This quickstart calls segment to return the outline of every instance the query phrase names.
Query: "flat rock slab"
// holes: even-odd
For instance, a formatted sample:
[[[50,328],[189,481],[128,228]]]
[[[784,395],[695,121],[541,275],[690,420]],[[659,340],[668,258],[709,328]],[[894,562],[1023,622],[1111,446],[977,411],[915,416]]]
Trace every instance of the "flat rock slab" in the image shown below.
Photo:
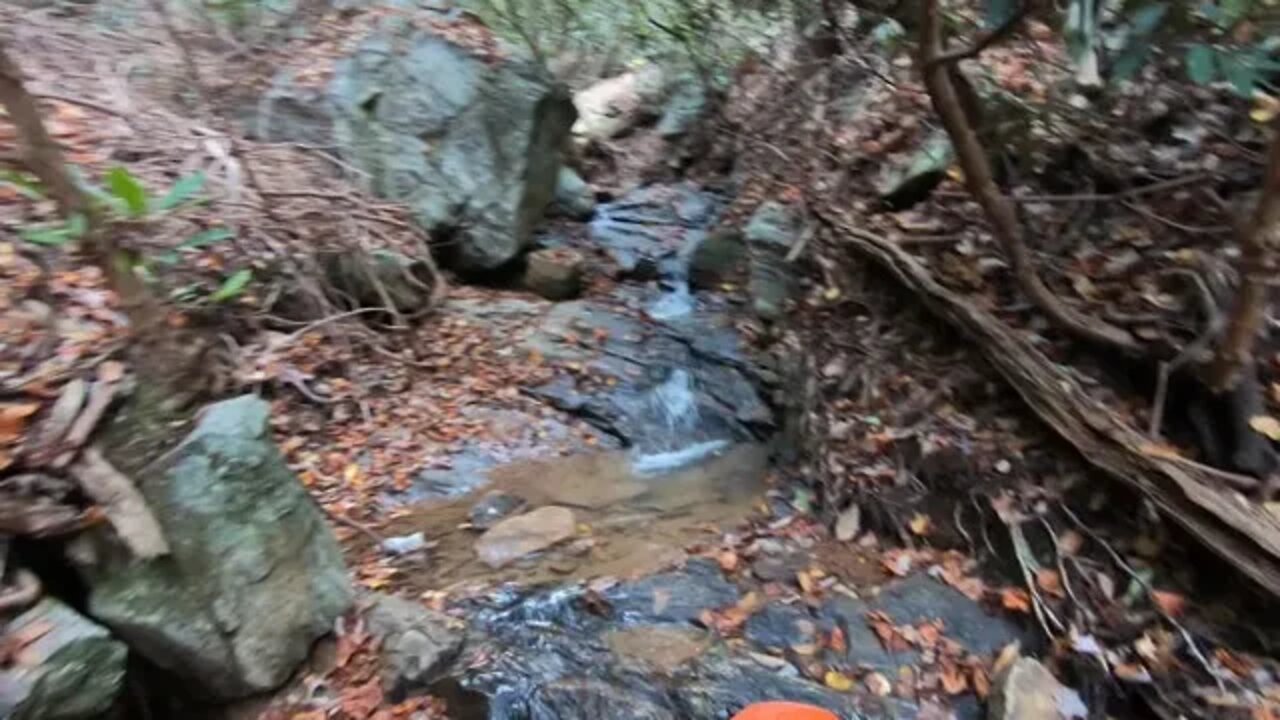
[[[574,536],[576,532],[576,520],[573,512],[567,508],[556,506],[546,506],[525,514],[505,519],[496,524],[477,540],[475,550],[482,561],[494,568],[500,568],[523,557],[550,547]]]

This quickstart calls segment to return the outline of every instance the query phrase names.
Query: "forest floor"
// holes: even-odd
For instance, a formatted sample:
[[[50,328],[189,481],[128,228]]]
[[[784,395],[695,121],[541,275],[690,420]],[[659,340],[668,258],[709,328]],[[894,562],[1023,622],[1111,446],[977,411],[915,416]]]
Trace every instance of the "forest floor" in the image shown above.
[[[747,451],[722,457],[719,466],[677,475],[659,505],[634,506],[634,479],[606,434],[525,391],[582,368],[513,349],[512,338],[536,333],[554,305],[522,291],[452,284],[439,304],[401,327],[376,327],[349,316],[300,321],[278,316],[271,300],[294,290],[318,249],[421,249],[402,209],[366,196],[337,179],[327,157],[310,149],[227,138],[237,125],[223,104],[241,93],[228,81],[197,91],[161,27],[134,18],[106,31],[70,17],[0,10],[52,129],[74,163],[93,172],[121,164],[158,189],[197,169],[205,172],[207,202],[135,229],[138,247],[180,253],[164,282],[176,291],[171,323],[214,327],[225,338],[206,397],[256,390],[272,398],[275,437],[309,491],[332,519],[358,584],[460,615],[465,601],[513,583],[527,587],[589,583],[593,588],[657,574],[701,558],[738,589],[731,604],[700,607],[692,614],[701,630],[872,708],[890,700],[911,703],[920,717],[972,717],[998,672],[1018,651],[1043,658],[1098,716],[1197,708],[1199,716],[1272,718],[1280,698],[1273,630],[1260,618],[1268,601],[1142,498],[1094,467],[1029,409],[974,341],[926,311],[913,295],[827,230],[817,232],[797,260],[804,291],[783,326],[770,328],[746,316],[740,287],[720,291],[754,356],[804,355],[807,444],[797,465],[767,467]],[[894,235],[944,282],[1025,334],[1105,403],[1146,429],[1150,402],[1040,323],[1010,288],[975,207],[952,176],[911,209],[884,212],[873,190],[883,167],[910,157],[930,131],[928,101],[902,65],[867,52],[819,72],[761,66],[740,83],[695,175],[725,153],[739,155],[738,192],[724,222],[740,222],[765,198],[811,207],[840,206],[866,231]],[[1249,175],[1251,128],[1226,119],[1234,108],[1207,94],[1157,114],[1149,101],[1116,109],[1142,137],[1116,132],[1084,140],[1097,117],[1073,125],[1075,146],[1103,169],[1052,157],[1021,190],[1054,197],[1028,211],[1054,231],[1041,249],[1052,284],[1102,312],[1145,319],[1151,336],[1194,337],[1197,328],[1168,324],[1189,302],[1167,288],[1171,268],[1216,257],[1226,212],[1206,217],[1196,174]],[[24,247],[14,230],[51,217],[54,208],[0,186],[0,318],[5,388],[20,397],[0,414],[0,473],[24,441],[25,420],[56,400],[67,381],[119,375],[128,328],[101,275],[77,257]],[[263,718],[449,717],[441,699],[386,699],[378,682],[380,656],[361,632],[347,632],[266,711]],[[573,548],[495,572],[475,560],[471,509],[491,489],[557,502],[569,481],[580,510]],[[447,472],[477,453],[504,467],[460,498],[406,503],[424,473]],[[1047,95],[1025,70],[1030,54],[1058,50],[1030,43],[990,59],[994,80],[1025,100]],[[922,579],[931,597],[947,592],[969,603],[898,615],[875,604],[879,595],[912,597]],[[586,300],[625,306],[606,260],[592,256]],[[205,78],[233,78],[241,60],[194,43]],[[814,624],[837,600],[871,602],[850,626]],[[1160,192],[1128,195],[1112,186],[1155,175],[1179,180]],[[256,279],[227,303],[209,299],[228,278],[246,268]],[[1207,128],[1209,153],[1186,147],[1178,123]],[[421,532],[428,543],[421,552],[387,553],[386,543]],[[225,227],[236,240],[184,249],[184,241]],[[839,123],[837,97],[857,85],[856,111]],[[849,643],[865,637],[892,657],[850,654]],[[1117,170],[1116,148],[1152,161]],[[604,337],[561,338],[592,352]],[[639,178],[598,177],[595,183],[623,188]],[[483,309],[514,308],[495,324]],[[975,620],[968,606],[985,608],[994,619]],[[13,144],[8,127],[0,123],[0,146]]]

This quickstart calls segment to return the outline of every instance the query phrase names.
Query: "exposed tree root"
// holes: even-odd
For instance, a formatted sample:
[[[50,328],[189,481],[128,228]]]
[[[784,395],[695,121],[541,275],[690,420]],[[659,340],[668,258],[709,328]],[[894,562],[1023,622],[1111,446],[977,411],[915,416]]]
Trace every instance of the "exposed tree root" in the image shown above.
[[[1036,349],[1029,340],[959,294],[939,284],[919,261],[888,239],[857,228],[832,209],[815,207],[817,216],[834,231],[837,240],[886,269],[899,282],[915,293],[929,310],[975,341],[993,366],[1008,381],[1039,418],[1072,444],[1085,460],[1153,500],[1161,510],[1225,560],[1273,594],[1280,595],[1280,519],[1223,484],[1220,471],[1187,460],[1150,443],[1139,430],[1087,395],[1076,380]]]

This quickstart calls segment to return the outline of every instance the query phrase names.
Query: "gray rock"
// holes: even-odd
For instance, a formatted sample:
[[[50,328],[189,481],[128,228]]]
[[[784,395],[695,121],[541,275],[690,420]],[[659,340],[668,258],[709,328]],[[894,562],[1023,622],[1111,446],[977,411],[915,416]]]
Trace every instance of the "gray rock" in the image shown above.
[[[605,140],[624,135],[659,106],[665,90],[665,81],[662,69],[652,63],[641,68],[598,81],[575,95],[573,100],[578,112],[578,117],[572,128],[574,136],[582,140]]]
[[[558,174],[552,209],[557,213],[570,218],[584,220],[590,218],[594,212],[596,207],[595,193],[591,186],[574,170],[567,166],[562,166]]]
[[[530,699],[528,717],[532,720],[555,720],[608,718],[619,720],[677,720],[678,716],[642,691],[618,686],[607,680],[587,678],[565,678],[555,680],[537,688]]]
[[[409,313],[420,311],[430,303],[434,279],[425,262],[396,253],[387,251],[366,252],[358,250],[339,251],[319,254],[319,260],[329,285],[341,293],[343,299],[354,303],[359,307],[385,307],[389,302],[398,312]]]
[[[447,616],[406,600],[392,596],[376,595],[366,615],[370,634],[377,640],[384,660],[383,680],[385,690],[393,697],[403,697],[410,693],[424,690],[435,681],[457,656],[463,641],[463,634],[451,626]]]
[[[690,132],[702,117],[707,108],[707,99],[705,89],[702,83],[692,78],[687,78],[675,86],[656,126],[656,131],[661,137],[669,139],[680,137]]]
[[[738,589],[724,578],[723,574],[715,563],[702,559],[689,560],[685,568],[655,575],[611,589],[605,596],[618,617],[629,622],[660,622],[685,623],[697,620],[704,610],[726,608],[735,604],[740,596]]]
[[[696,288],[712,288],[734,276],[746,263],[747,250],[742,234],[735,229],[721,228],[710,233],[697,242],[690,254],[689,279],[692,286]]]
[[[544,249],[530,253],[526,259],[526,267],[521,283],[523,287],[545,298],[552,300],[565,300],[573,298],[581,292],[585,270],[585,261],[579,252],[567,249]]]
[[[10,621],[4,629],[7,637],[32,637],[11,662],[0,668],[0,717],[16,720],[87,720],[104,715],[112,708],[123,686],[126,669],[127,648],[102,627],[85,618],[57,600],[46,598]]]
[[[882,200],[889,207],[896,209],[908,207],[923,199],[940,183],[954,158],[954,150],[946,133],[940,130],[928,136],[917,151],[904,157],[901,161],[887,164],[876,182],[876,189]]]
[[[988,705],[988,720],[1071,720],[1078,717],[1087,717],[1087,710],[1074,691],[1065,687],[1038,661],[1032,658],[1019,658],[1003,670],[995,679]]]
[[[233,699],[279,687],[307,655],[314,640],[330,630],[335,619],[350,605],[352,595],[341,553],[319,510],[290,470],[268,434],[268,403],[250,394],[207,407],[193,430],[179,445],[134,474],[135,481],[164,530],[172,554],[145,563],[128,557],[101,538],[100,563],[82,568],[89,590],[89,612],[152,662],[183,677],[215,699]],[[145,408],[135,407],[119,415],[108,430],[107,437],[130,438],[147,434],[151,421]]]
[[[750,252],[750,273],[749,288],[755,313],[766,319],[776,319],[781,316],[792,291],[793,280],[791,270],[785,260],[787,254],[802,232],[801,219],[796,211],[785,205],[770,201],[761,205],[751,217],[744,231],[745,238]]]
[[[491,270],[507,262],[531,241],[533,229],[553,198],[560,166],[560,154],[577,114],[567,88],[555,82],[541,66],[508,48],[499,56],[482,57],[399,13],[379,19],[377,28],[334,66],[332,79],[324,91],[300,86],[282,74],[259,103],[253,125],[265,139],[323,143],[336,147],[345,160],[360,171],[359,179],[379,196],[409,205],[417,223],[436,237],[450,237],[451,255],[445,258],[464,270]],[[464,15],[431,12],[432,28],[449,22],[468,23]]]
[[[512,495],[496,491],[488,493],[477,502],[469,511],[469,520],[474,528],[481,530],[487,530],[499,521],[509,516],[524,506],[524,500]]]
[[[810,644],[816,641],[817,626],[811,615],[800,607],[771,603],[750,617],[744,627],[744,635],[747,640],[767,648],[776,649],[790,648],[799,645]]]

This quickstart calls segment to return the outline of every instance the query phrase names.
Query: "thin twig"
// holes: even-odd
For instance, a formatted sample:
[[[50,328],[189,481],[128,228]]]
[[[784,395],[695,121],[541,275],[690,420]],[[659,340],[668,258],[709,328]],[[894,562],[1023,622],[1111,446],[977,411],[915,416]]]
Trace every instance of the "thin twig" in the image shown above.
[[[1226,692],[1226,687],[1219,673],[1215,672],[1212,665],[1200,649],[1190,632],[1153,600],[1153,590],[1147,580],[1137,573],[1109,543],[1088,526],[1064,503],[1060,503],[1061,509],[1071,521],[1104,549],[1116,565],[1129,575],[1132,581],[1137,583],[1152,600],[1152,605],[1163,618],[1179,632],[1193,657],[1197,660],[1208,675],[1214,678],[1220,691]]]

